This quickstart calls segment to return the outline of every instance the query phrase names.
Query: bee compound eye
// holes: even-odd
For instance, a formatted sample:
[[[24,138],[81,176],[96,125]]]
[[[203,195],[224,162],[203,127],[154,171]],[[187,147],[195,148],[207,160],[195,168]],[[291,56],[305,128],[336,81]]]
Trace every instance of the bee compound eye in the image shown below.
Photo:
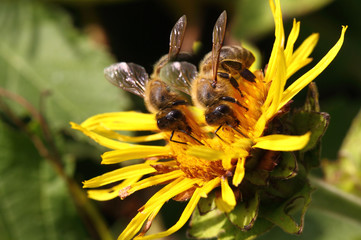
[[[221,115],[229,113],[231,110],[229,106],[227,105],[220,105],[216,107],[214,111],[215,114]]]
[[[179,110],[173,110],[171,111],[166,115],[166,119],[170,121],[175,121],[183,119],[184,117],[183,113]]]

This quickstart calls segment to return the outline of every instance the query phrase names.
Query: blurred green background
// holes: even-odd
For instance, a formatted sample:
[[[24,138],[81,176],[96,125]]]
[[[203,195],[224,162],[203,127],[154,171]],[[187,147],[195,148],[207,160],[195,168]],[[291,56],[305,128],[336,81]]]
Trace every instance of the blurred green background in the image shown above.
[[[211,33],[218,15],[225,9],[228,14],[228,30],[225,43],[245,42],[254,48],[261,66],[265,65],[270,54],[274,38],[274,25],[267,0],[230,0],[224,1],[206,0],[198,1],[84,0],[10,1],[2,0],[0,4],[0,232],[0,240],[15,239],[111,239],[116,237],[135,214],[137,210],[154,190],[144,191],[122,201],[118,199],[107,202],[96,202],[88,199],[80,188],[83,181],[118,167],[100,165],[100,154],[106,150],[69,128],[69,121],[80,123],[87,118],[98,113],[135,109],[145,111],[142,99],[120,90],[107,82],[103,76],[103,68],[117,61],[134,62],[143,66],[151,73],[153,64],[168,51],[169,33],[174,24],[181,15],[186,14],[188,19],[188,27],[183,48],[191,51],[194,41],[200,41],[201,45],[192,61],[197,64],[204,54],[211,50]],[[323,139],[322,159],[329,159],[323,162],[323,171],[315,171],[316,176],[324,178],[328,183],[349,192],[340,192],[329,185],[325,186],[315,180],[318,190],[314,194],[314,200],[306,217],[304,234],[296,239],[361,239],[361,202],[355,195],[361,196],[360,178],[361,172],[361,115],[356,118],[361,106],[361,43],[361,3],[356,0],[302,0],[282,0],[281,4],[283,12],[286,36],[291,29],[293,16],[302,22],[298,44],[313,32],[320,32],[320,39],[312,55],[315,61],[299,72],[303,73],[323,57],[339,38],[342,24],[349,26],[342,49],[334,61],[317,79],[320,95],[321,110],[331,114],[331,123]],[[153,229],[172,226],[185,204],[169,202]],[[296,237],[285,234],[276,228],[261,239],[292,239]],[[185,229],[167,239],[186,239]],[[297,95],[294,105],[300,105],[304,101],[305,93]]]

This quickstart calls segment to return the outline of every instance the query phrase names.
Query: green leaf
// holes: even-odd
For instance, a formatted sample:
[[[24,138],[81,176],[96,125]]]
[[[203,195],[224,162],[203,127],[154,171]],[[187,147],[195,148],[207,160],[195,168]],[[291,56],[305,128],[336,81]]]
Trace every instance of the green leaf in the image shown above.
[[[267,185],[269,176],[269,172],[265,171],[267,170],[259,169],[254,169],[256,170],[246,171],[244,179],[257,186],[263,186]]]
[[[288,179],[293,177],[297,174],[298,168],[298,166],[296,158],[293,152],[282,152],[282,156],[280,161],[279,163],[270,174],[271,178],[284,179]]]
[[[297,236],[288,234],[278,228],[274,228],[269,232],[260,237],[259,239],[266,240],[272,239],[283,240],[307,240],[311,239],[324,240],[354,239],[355,240],[361,239],[361,199],[341,191],[330,185],[316,178],[311,178],[311,184],[317,188],[312,195],[312,201],[305,217],[305,222],[303,234]]]
[[[303,111],[310,112],[320,112],[319,95],[318,89],[316,84],[315,82],[311,82],[308,86],[308,90],[306,100],[303,109]]]
[[[268,2],[261,0],[244,0],[240,1],[237,1],[235,17],[233,27],[233,33],[237,38],[242,39],[248,39],[252,38],[259,37],[270,31],[274,29],[274,24],[271,11]],[[289,0],[287,1],[281,1],[281,8],[284,16],[290,16],[294,17],[308,13],[317,10],[333,1],[331,0],[321,0],[317,1],[311,0],[298,1],[294,0]]]
[[[207,198],[201,198],[198,204],[198,209],[200,214],[203,215],[215,209],[216,208],[215,199],[215,193],[213,190],[212,192],[208,194]]]
[[[249,199],[242,202],[237,203],[236,207],[229,213],[227,215],[228,219],[235,225],[239,227],[241,231],[246,231],[252,228],[256,219],[258,215],[258,211],[260,202],[260,198],[258,193],[256,193],[254,197]]]
[[[275,201],[273,202],[269,202],[266,206],[262,204],[262,207],[260,211],[260,215],[281,228],[286,232],[294,234],[299,234],[302,232],[304,223],[304,216],[309,205],[311,201],[311,192],[312,190],[309,184],[306,183],[301,190],[289,198],[281,204]],[[299,223],[296,222],[291,215],[299,209],[301,206],[302,210]]]
[[[339,151],[339,158],[337,161],[333,161],[323,160],[323,170],[325,174],[326,180],[336,186],[348,192],[352,193],[361,197],[361,191],[360,193],[361,183],[361,152],[360,143],[359,139],[361,139],[361,110],[356,117],[355,117]]]
[[[129,105],[129,101],[118,94],[123,92],[107,82],[103,75],[103,69],[114,61],[105,52],[101,47],[96,45],[75,30],[71,24],[70,20],[64,12],[37,1],[0,1],[0,33],[1,37],[0,48],[0,86],[23,97],[37,108],[42,105],[42,110],[52,127],[57,129],[68,126],[69,121],[81,122],[88,117],[98,113],[116,111]],[[25,114],[24,110],[16,104],[10,104],[11,108],[16,110],[18,114]],[[45,98],[44,93],[48,93]]]
[[[224,228],[224,229],[220,234],[218,238],[220,240],[250,240],[254,239],[258,236],[266,232],[273,227],[272,223],[263,218],[257,218],[257,219],[253,227],[248,231],[244,232],[230,222],[228,221]]]
[[[50,165],[40,157],[36,150],[26,136],[10,128],[0,121],[0,148],[2,149],[0,153],[0,226],[0,240],[32,239],[36,240],[47,239],[84,239],[88,238],[81,220],[78,216],[70,196],[69,196],[65,182],[58,176]]]
[[[329,118],[329,114],[321,112],[322,113],[314,112],[295,112],[292,116],[293,120],[292,122],[294,130],[294,134],[303,134],[309,131],[311,131],[310,141],[302,151],[303,152],[309,151],[309,150],[313,149],[320,140],[324,134],[328,126],[330,117]]]
[[[190,227],[188,230],[188,235],[193,238],[200,239],[204,239],[213,238],[217,237],[219,233],[223,231],[224,227],[223,229],[224,224],[228,221],[224,213],[217,209],[214,210],[207,213],[208,214],[200,215],[198,208],[193,212],[192,218],[190,223]]]

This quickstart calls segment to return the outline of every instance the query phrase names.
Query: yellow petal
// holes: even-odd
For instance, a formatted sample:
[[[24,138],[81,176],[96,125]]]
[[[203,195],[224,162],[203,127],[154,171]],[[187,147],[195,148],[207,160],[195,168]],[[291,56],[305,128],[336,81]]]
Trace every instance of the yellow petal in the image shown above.
[[[141,164],[137,164],[129,166],[123,167],[119,169],[112,171],[96,177],[89,180],[85,181],[83,187],[86,188],[90,188],[103,186],[108,184],[126,179],[144,175],[152,173],[157,171],[153,168],[153,167],[148,164],[150,163],[145,163]]]
[[[232,189],[230,187],[228,183],[228,179],[226,178],[227,179],[222,178],[221,183],[221,195],[222,193],[221,201],[219,201],[217,206],[220,207],[220,210],[225,212],[229,212],[233,209],[236,204],[236,200]]]
[[[271,0],[269,1],[274,18],[275,26],[275,40],[271,54],[266,74],[264,81],[268,82],[274,79],[274,76],[277,69],[277,60],[279,57],[279,53],[280,55],[279,49],[284,47],[284,30],[283,26],[282,15],[280,7],[280,1],[278,0],[275,1]]]
[[[99,127],[99,126],[108,129],[112,130],[131,131],[151,131],[158,130],[156,123],[154,114],[134,112],[133,110],[128,112],[118,112],[99,114],[91,117],[84,121],[81,125],[86,128],[91,129],[95,129]]]
[[[215,188],[219,186],[221,181],[221,179],[219,178],[215,178],[209,181],[210,182],[205,183],[203,187],[201,188],[199,193],[202,198],[207,198],[208,195],[207,194]]]
[[[168,173],[162,174],[157,175],[146,178],[140,181],[133,184],[126,186],[130,186],[126,191],[126,196],[128,196],[133,193],[142,189],[144,189],[155,185],[162,184],[169,181],[177,178],[184,177],[184,172],[180,170],[176,170]]]
[[[300,29],[300,22],[297,22],[295,18],[293,21],[293,27],[289,35],[284,53],[287,66],[289,65],[291,58],[293,54],[294,45],[298,37]]]
[[[338,41],[330,51],[310,70],[305,74],[298,79],[287,88],[283,94],[281,103],[278,108],[279,109],[281,108],[289,101],[300,91],[312,81],[331,63],[338,53],[341,48],[344,41],[344,37],[347,26],[343,26],[342,29],[341,35]]]
[[[196,189],[179,219],[176,224],[167,230],[166,231],[151,235],[142,237],[143,236],[138,236],[134,239],[141,239],[145,240],[154,239],[159,239],[168,236],[177,231],[182,227],[183,227],[190,217],[191,216],[199,201],[201,196],[201,193],[205,193],[208,194],[208,189],[212,190],[210,186],[209,185],[213,186],[214,182],[210,182],[206,183],[203,187],[199,188]]]
[[[120,149],[132,146],[131,144],[127,143],[120,142],[103,136],[89,130],[75,123],[72,122],[70,123],[72,128],[78,130],[82,132],[89,137],[95,141],[99,144],[108,148],[113,149]]]
[[[170,154],[170,149],[169,145],[163,146],[157,146],[135,145],[129,145],[119,150],[115,150],[106,152],[102,155],[102,164],[111,164],[118,163],[133,159],[138,159],[157,156],[169,156]]]
[[[147,211],[149,212],[142,213],[138,213],[131,221],[119,236],[118,239],[119,240],[130,240],[134,238],[134,237],[139,231],[143,225],[143,224],[151,214],[153,212],[151,211]],[[157,208],[161,208],[164,203],[165,202],[158,204]]]
[[[245,173],[245,169],[244,166],[245,162],[245,158],[241,158],[239,159],[238,159],[235,172],[232,180],[232,184],[237,187],[242,181],[244,177]]]
[[[205,146],[195,145],[194,146],[190,146],[188,150],[187,149],[187,154],[193,156],[211,161],[219,160],[225,157],[225,153],[222,151],[218,151],[214,149]]]
[[[131,185],[138,181],[143,176],[139,176],[135,177],[126,179],[121,183],[113,187],[108,189],[104,189],[88,190],[87,193],[89,198],[99,201],[106,201],[119,197],[119,190]]]
[[[294,53],[288,63],[287,74],[287,79],[300,69],[312,61],[312,59],[307,57],[311,54],[317,43],[319,38],[319,34],[315,33],[314,33],[307,38]]]
[[[279,151],[295,151],[303,149],[307,144],[310,138],[311,132],[307,132],[306,134],[300,136],[280,135],[281,134],[269,135],[265,136],[255,139],[255,143],[257,143],[252,147],[256,148],[259,148],[268,150]]]
[[[279,50],[278,59],[277,57],[276,62],[277,68],[276,73],[273,79],[265,102],[263,108],[266,108],[266,118],[267,120],[271,119],[278,110],[278,107],[280,102],[282,98],[282,95],[286,81],[286,75],[287,71],[286,64],[284,57],[284,52],[282,48],[280,48]]]
[[[171,183],[169,184],[175,183],[174,187],[170,188],[165,192],[158,197],[158,198],[151,199],[141,208],[148,209],[152,209],[157,202],[162,201],[167,201],[172,198],[179,194],[192,188],[196,185],[201,184],[202,184],[202,180],[198,179],[180,178],[179,182],[175,180]]]
[[[104,128],[103,129],[97,128],[93,130],[92,131],[94,132],[105,137],[118,140],[119,141],[135,143],[140,142],[144,142],[155,141],[164,139],[164,137],[163,133],[158,133],[140,136],[134,136],[136,137],[124,135],[119,133],[112,130],[108,130]]]

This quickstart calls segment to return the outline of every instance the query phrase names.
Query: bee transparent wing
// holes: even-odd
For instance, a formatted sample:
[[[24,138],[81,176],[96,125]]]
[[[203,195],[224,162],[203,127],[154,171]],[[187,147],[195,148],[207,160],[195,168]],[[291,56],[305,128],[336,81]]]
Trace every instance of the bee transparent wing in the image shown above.
[[[187,23],[187,20],[185,15],[183,15],[176,23],[173,28],[170,35],[169,49],[168,60],[170,61],[175,59],[179,53],[181,48],[184,37],[186,27]]]
[[[227,11],[223,11],[219,17],[216,22],[213,30],[212,41],[212,62],[213,80],[216,82],[217,73],[219,57],[223,42],[226,30],[227,15],[226,12]]]
[[[192,81],[196,78],[197,74],[197,68],[193,64],[186,62],[171,62],[173,63],[169,63],[161,69],[160,73],[160,77],[162,81],[166,82],[170,87],[176,89],[189,95],[191,94],[191,85]]]
[[[141,66],[133,63],[129,63],[121,62],[122,63],[117,63],[110,66],[104,69],[105,78],[110,82],[115,85],[129,92],[144,98],[145,85],[148,80],[148,75],[145,69]]]

